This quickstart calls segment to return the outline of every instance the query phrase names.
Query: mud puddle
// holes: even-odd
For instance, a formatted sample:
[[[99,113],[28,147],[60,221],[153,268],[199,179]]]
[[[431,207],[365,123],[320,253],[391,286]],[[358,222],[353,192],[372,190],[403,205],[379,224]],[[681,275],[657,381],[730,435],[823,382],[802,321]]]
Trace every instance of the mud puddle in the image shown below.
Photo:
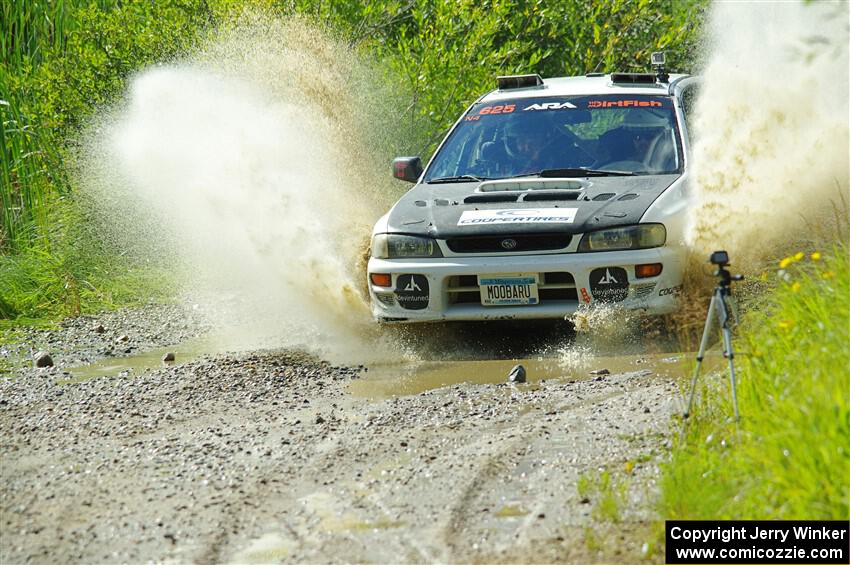
[[[675,376],[689,370],[691,356],[683,353],[655,353],[639,355],[597,356],[583,354],[560,357],[539,357],[515,359],[453,361],[427,361],[416,363],[381,365],[372,367],[349,385],[349,392],[354,396],[377,400],[400,396],[409,396],[436,389],[458,384],[497,384],[507,382],[507,376],[515,365],[522,364],[526,371],[528,387],[533,388],[541,382],[548,380],[576,380],[594,378],[592,371],[607,371],[613,374],[636,372],[667,377]]]
[[[641,353],[637,352],[615,355],[595,355],[585,351],[569,350],[516,359],[465,359],[408,361],[396,363],[373,364],[348,386],[348,392],[355,397],[378,401],[394,397],[413,396],[428,391],[461,384],[482,385],[506,383],[508,374],[515,365],[520,364],[526,369],[527,383],[523,387],[527,390],[535,390],[544,381],[582,380],[596,377],[600,374],[639,373],[646,376],[673,377],[689,374],[692,369],[694,354],[677,352]],[[193,361],[205,356],[220,355],[226,353],[219,340],[209,336],[124,357],[110,357],[91,364],[71,368],[57,384],[73,384],[96,378],[135,375]],[[724,359],[714,359],[710,353],[706,360],[705,370],[719,369]],[[162,361],[166,353],[173,353],[175,361]]]
[[[188,362],[195,360],[205,355],[213,355],[223,353],[218,341],[211,338],[200,338],[187,341],[171,346],[154,349],[123,357],[108,357],[91,364],[68,368],[70,375],[63,379],[59,380],[59,384],[69,384],[87,381],[95,378],[134,374],[140,374],[165,367]],[[163,361],[164,356],[168,353],[174,353],[174,361]]]

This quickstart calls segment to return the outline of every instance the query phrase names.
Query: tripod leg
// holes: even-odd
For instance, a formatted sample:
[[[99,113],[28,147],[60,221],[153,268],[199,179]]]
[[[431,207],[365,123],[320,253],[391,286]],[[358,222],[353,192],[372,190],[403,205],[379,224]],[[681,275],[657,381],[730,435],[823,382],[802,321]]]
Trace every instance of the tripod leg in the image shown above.
[[[716,295],[713,295],[709,306],[699,351],[697,357],[697,362],[694,373],[692,378],[691,387],[687,409],[683,416],[686,420],[691,412],[695,394],[695,390],[702,363],[707,346],[710,332],[713,322],[715,313]]]
[[[739,415],[736,388],[736,377],[734,363],[734,353],[732,348],[731,331],[728,327],[723,327],[722,331],[724,343],[724,352],[728,359],[730,374],[730,382],[733,404],[734,413],[736,424],[739,420]]]

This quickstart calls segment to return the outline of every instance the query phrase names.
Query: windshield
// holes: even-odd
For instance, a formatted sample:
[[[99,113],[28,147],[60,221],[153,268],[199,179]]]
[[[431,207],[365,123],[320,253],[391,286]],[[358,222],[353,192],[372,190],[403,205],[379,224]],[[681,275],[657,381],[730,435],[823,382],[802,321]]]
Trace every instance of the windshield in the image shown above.
[[[605,96],[572,96],[529,98],[475,104],[465,115],[436,155],[424,181],[493,179],[535,174],[556,169],[584,169],[639,174],[663,174],[680,172],[681,160],[672,99],[666,96],[609,95]]]

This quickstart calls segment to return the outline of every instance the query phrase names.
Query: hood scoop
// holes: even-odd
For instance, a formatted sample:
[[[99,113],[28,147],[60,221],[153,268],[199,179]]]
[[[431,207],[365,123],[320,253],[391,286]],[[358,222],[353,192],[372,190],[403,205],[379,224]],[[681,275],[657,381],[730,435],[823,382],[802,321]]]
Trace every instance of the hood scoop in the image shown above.
[[[544,192],[502,193],[480,194],[474,194],[464,198],[464,204],[496,203],[515,202],[571,201],[577,201],[581,195],[581,192],[562,193],[549,191]]]
[[[476,189],[476,193],[488,193],[506,191],[521,191],[519,192],[538,190],[558,190],[579,191],[587,188],[588,183],[584,181],[569,179],[524,178],[520,179],[505,179],[489,181],[484,182]]]
[[[580,180],[565,179],[523,178],[521,179],[504,179],[483,182],[475,191],[475,193],[464,198],[463,203],[468,204],[520,202],[559,201],[577,201],[589,184]]]
[[[512,202],[517,202],[519,195],[515,193],[501,194],[496,194],[474,194],[469,196],[464,199],[464,203],[468,204],[481,203]]]
[[[533,201],[574,201],[579,199],[580,192],[568,193],[562,193],[542,192],[540,193],[526,193],[522,201],[530,202]]]

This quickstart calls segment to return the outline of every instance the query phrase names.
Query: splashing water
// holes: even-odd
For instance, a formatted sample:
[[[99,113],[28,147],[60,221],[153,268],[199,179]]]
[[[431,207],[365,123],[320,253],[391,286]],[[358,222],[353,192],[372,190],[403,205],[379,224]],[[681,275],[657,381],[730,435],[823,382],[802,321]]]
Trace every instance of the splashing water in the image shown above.
[[[221,329],[230,329],[230,346],[284,346],[305,348],[332,360],[363,361],[398,356],[400,351],[377,332],[370,316],[357,263],[375,221],[391,200],[385,155],[380,154],[381,141],[369,137],[360,100],[370,93],[360,90],[363,69],[348,50],[304,22],[255,18],[220,36],[185,62],[149,69],[133,79],[125,105],[115,110],[100,126],[87,154],[87,185],[105,214],[111,217],[128,239],[143,238],[187,274],[187,289],[194,301],[203,300]]]
[[[842,226],[846,229],[848,174],[848,3],[844,2],[715,2],[709,29],[710,56],[697,109],[695,127],[697,138],[694,148],[694,180],[697,205],[688,237],[700,259],[715,249],[727,248],[739,269],[789,251],[785,248],[801,243],[824,244],[839,237]]]

